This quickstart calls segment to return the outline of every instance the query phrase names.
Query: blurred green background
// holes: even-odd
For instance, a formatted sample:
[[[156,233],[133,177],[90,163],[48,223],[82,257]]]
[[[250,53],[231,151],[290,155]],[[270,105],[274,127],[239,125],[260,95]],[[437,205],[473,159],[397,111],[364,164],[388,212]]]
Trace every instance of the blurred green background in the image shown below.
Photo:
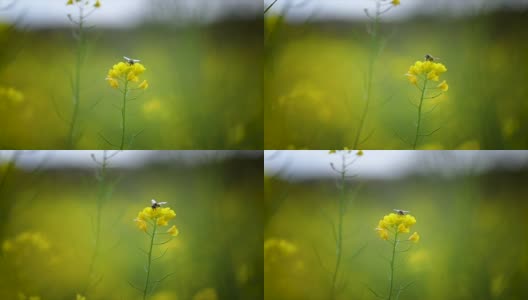
[[[262,67],[262,20],[247,19],[229,19],[212,23],[189,22],[184,24],[146,23],[137,28],[119,29],[96,27],[88,31],[85,63],[82,70],[80,130],[82,134],[76,146],[77,149],[106,149],[113,148],[101,138],[100,134],[116,145],[120,139],[121,112],[116,107],[121,105],[122,97],[120,91],[110,88],[106,79],[108,70],[125,56],[141,59],[147,70],[141,77],[149,81],[150,88],[128,106],[127,125],[128,138],[143,130],[133,143],[130,149],[261,149],[263,132],[262,107],[262,72],[255,72]],[[69,28],[61,27],[18,29],[3,23],[0,28],[0,149],[67,149],[68,132],[72,109],[72,93],[70,77],[75,67],[75,41]],[[13,89],[18,92],[15,96],[2,90]]]
[[[400,299],[525,299],[528,295],[528,241],[526,237],[528,222],[526,215],[528,208],[527,168],[511,169],[483,160],[470,169],[456,171],[458,159],[453,155],[429,152],[421,154],[423,168],[434,161],[445,168],[414,173],[404,177],[382,178],[362,178],[362,174],[346,183],[346,198],[350,203],[345,215],[342,269],[339,282],[346,287],[336,299],[377,299],[367,288],[371,288],[382,295],[387,295],[389,264],[383,259],[391,256],[391,246],[379,238],[375,230],[380,219],[395,208],[410,210],[417,220],[410,232],[418,231],[422,239],[407,252],[398,254],[396,273],[396,287],[413,282],[401,295]],[[267,176],[265,180],[265,243],[274,240],[283,240],[283,246],[270,248],[265,254],[265,300],[307,300],[330,299],[331,275],[336,259],[336,250],[330,221],[337,222],[337,204],[341,196],[334,179],[316,179],[293,181]],[[484,173],[476,172],[484,165],[493,166]],[[364,157],[377,156],[375,152],[366,152]],[[360,183],[363,187],[353,196]],[[290,179],[300,180],[291,174]]]
[[[122,153],[111,159],[104,185],[104,192],[100,193],[100,182],[95,179],[95,168],[70,166],[48,168],[38,166],[47,159],[33,160],[33,166],[23,162],[36,153],[25,152],[18,155],[14,164],[6,161],[0,165],[0,254],[0,299],[17,299],[17,293],[23,293],[27,296],[39,296],[41,300],[52,299],[75,299],[75,294],[85,290],[86,299],[141,299],[139,292],[130,286],[127,281],[143,288],[145,280],[144,266],[146,259],[138,247],[148,250],[149,237],[137,228],[133,220],[143,208],[150,205],[150,199],[167,202],[177,215],[170,223],[178,227],[181,234],[166,245],[155,247],[154,258],[168,248],[164,257],[153,262],[152,280],[158,280],[167,274],[174,273],[159,285],[150,300],[168,300],[263,299],[261,200],[262,194],[262,156],[258,153],[239,155],[198,154],[191,163],[172,154],[174,159],[156,163],[145,163],[143,167],[129,168],[112,166]],[[89,269],[94,251],[94,223],[97,218],[97,204],[102,194],[100,254],[96,257],[91,277]],[[89,159],[90,152],[78,152],[79,156],[85,155]],[[6,241],[11,242],[11,248],[6,247]],[[162,152],[152,154],[162,156]]]
[[[450,85],[447,94],[426,102],[424,112],[439,104],[423,121],[423,134],[441,128],[434,135],[420,139],[418,149],[526,149],[528,145],[528,88],[524,81],[528,76],[526,29],[528,25],[526,11],[515,10],[486,12],[472,11],[466,16],[454,17],[445,11],[439,10],[431,15],[381,23],[381,32],[383,49],[375,63],[371,106],[361,140],[366,139],[358,148],[365,149],[410,149],[416,126],[417,111],[408,101],[419,101],[419,91],[409,83],[404,74],[415,61],[422,60],[426,52],[439,57],[448,70],[442,77]],[[265,19],[265,77],[264,81],[265,149],[341,149],[353,146],[364,101],[366,71],[370,55],[370,36],[366,33],[367,22],[355,21],[310,20],[293,22],[270,12]],[[387,16],[414,4],[401,1],[401,5],[388,12]],[[315,8],[313,15],[319,14]]]

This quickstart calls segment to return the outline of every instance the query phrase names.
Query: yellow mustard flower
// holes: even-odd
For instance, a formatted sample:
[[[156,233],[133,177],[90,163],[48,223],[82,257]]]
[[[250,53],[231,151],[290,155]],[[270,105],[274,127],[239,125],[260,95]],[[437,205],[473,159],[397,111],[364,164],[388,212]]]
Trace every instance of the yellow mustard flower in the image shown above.
[[[147,230],[147,222],[144,220],[137,218],[134,220],[136,223],[136,224],[140,230],[144,231],[145,233]]]
[[[411,83],[416,85],[418,78],[416,76],[423,75],[429,80],[435,81],[439,81],[440,75],[446,72],[447,68],[442,63],[438,63],[433,61],[416,61],[409,69],[406,75]]]
[[[73,0],[68,0],[66,4],[67,5],[73,5],[73,3],[74,5]]]
[[[106,80],[109,81],[110,86],[113,88],[118,88],[119,84],[117,80],[115,78],[107,77]]]
[[[418,81],[418,79],[416,75],[410,74],[406,74],[406,76],[407,76],[410,83],[416,85]]]
[[[445,92],[448,91],[449,86],[448,85],[445,80],[443,81],[436,87]]]
[[[94,5],[95,9],[96,8],[102,7],[101,6],[100,0],[97,0]]]
[[[143,80],[143,81],[138,87],[138,88],[143,89],[147,89],[149,85],[147,81],[148,80]]]
[[[134,82],[136,83],[140,81],[139,76],[145,72],[146,68],[142,64],[137,62],[132,64],[130,63],[120,62],[113,65],[111,69],[109,69],[106,79],[109,83],[112,88],[118,88],[121,81],[122,82]],[[148,83],[145,79],[142,83],[137,86],[138,88],[145,89],[148,87]]]
[[[416,232],[415,232],[407,239],[415,243],[417,243],[420,239],[420,237],[418,233]]]
[[[174,224],[173,226],[168,229],[167,232],[168,233],[173,236],[177,236],[179,235],[179,231]]]
[[[378,225],[375,230],[377,231],[380,238],[384,240],[388,240],[388,236],[389,232],[405,233],[409,233],[411,228],[416,222],[416,218],[410,214],[390,213],[382,218],[378,223]]]
[[[400,0],[392,0],[391,3],[392,5],[396,6],[400,5]]]
[[[155,222],[157,226],[168,226],[168,221],[174,218],[177,214],[173,210],[168,207],[146,207],[139,212],[135,220],[138,229],[147,232],[147,226],[150,221]]]
[[[380,227],[376,228],[376,230],[378,233],[381,239],[386,240],[388,240],[389,236],[388,234],[388,230],[387,229],[379,228]]]

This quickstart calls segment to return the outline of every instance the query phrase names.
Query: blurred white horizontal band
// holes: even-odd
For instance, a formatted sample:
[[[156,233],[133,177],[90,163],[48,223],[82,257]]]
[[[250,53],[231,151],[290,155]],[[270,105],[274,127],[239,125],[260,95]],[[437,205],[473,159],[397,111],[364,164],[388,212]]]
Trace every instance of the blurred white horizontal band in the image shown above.
[[[510,10],[519,10],[528,8],[528,0],[419,0],[401,0],[399,5],[383,16],[383,20],[396,20],[409,18],[421,15],[435,15],[442,18],[451,17],[457,17],[477,14],[499,9]],[[278,0],[269,11],[269,14],[278,14],[285,15],[289,21],[304,21],[308,19],[315,20],[368,20],[364,10],[369,9],[372,13],[375,9],[375,4],[376,0]],[[264,0],[265,6],[272,4],[275,0]],[[385,0],[386,5],[388,5],[389,0]]]
[[[162,164],[166,162],[176,162],[188,165],[208,163],[216,161],[239,157],[242,158],[253,158],[257,159],[263,155],[262,151],[224,150],[191,150],[169,151],[139,150],[116,151],[108,150],[107,155],[112,157],[109,163],[111,167],[130,168],[139,168],[148,164]],[[36,167],[43,168],[92,168],[96,165],[91,155],[95,156],[96,161],[102,161],[104,150],[83,150],[73,151],[69,150],[55,151],[48,150],[38,151],[16,151],[6,150],[0,152],[0,166],[9,161],[16,160],[16,165],[20,167],[32,169]]]
[[[207,23],[230,18],[256,18],[262,15],[263,0],[101,0],[101,8],[89,17],[88,24],[104,27],[132,27],[147,22],[165,22],[177,24],[190,22],[199,23]],[[66,5],[66,0],[0,0],[0,22],[17,22],[17,26],[32,27],[57,27],[70,25],[67,14],[76,15],[75,7]],[[14,5],[5,5],[7,9],[2,9],[2,3],[10,3]]]
[[[482,151],[478,150],[472,151],[406,151],[384,150],[367,150],[349,169],[348,175],[357,175],[361,178],[370,178],[391,179],[419,173],[427,175],[433,174],[447,177],[470,173],[478,174],[491,169],[517,169],[528,168],[528,151]],[[337,175],[330,166],[332,162],[339,170],[341,165],[341,153],[330,154],[326,151],[311,151],[307,150],[291,151],[273,151],[269,150],[264,153],[265,160],[264,169],[267,176],[278,176],[292,181],[336,177]],[[351,151],[350,156],[355,156],[355,152]]]

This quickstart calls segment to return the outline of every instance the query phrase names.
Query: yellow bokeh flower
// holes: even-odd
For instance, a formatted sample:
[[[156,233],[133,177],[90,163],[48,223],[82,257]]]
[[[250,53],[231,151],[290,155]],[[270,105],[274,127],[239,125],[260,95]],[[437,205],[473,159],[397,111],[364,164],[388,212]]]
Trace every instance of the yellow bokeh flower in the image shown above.
[[[2,250],[5,254],[5,252],[9,252],[13,250],[13,243],[9,240],[5,240],[2,245]]]
[[[216,290],[212,288],[207,288],[199,291],[194,295],[192,299],[195,300],[217,300],[218,298],[218,296]]]
[[[285,257],[291,256],[298,252],[297,246],[289,241],[283,239],[269,238],[264,243],[264,261],[269,262],[273,262]]]
[[[174,224],[173,226],[168,229],[167,232],[168,233],[173,236],[177,236],[179,235],[179,231]]]
[[[392,0],[391,3],[392,5],[396,6],[400,5],[400,0]]]
[[[76,296],[76,300],[86,300],[86,297],[82,296],[81,294],[77,294]]]
[[[94,5],[95,9],[96,8],[102,7],[101,6],[100,0],[97,0]]]
[[[73,0],[68,0],[66,4],[67,5],[73,5],[73,3],[74,5]]]
[[[416,232],[414,232],[408,239],[408,240],[413,242],[416,243],[420,240],[420,237],[418,233]]]
[[[24,94],[18,90],[14,88],[10,87],[4,87],[0,86],[0,99],[6,99],[12,102],[13,103],[19,103],[23,101],[24,99]]]
[[[358,150],[360,151],[357,151],[356,155],[359,156],[363,156],[364,154],[363,150]]]

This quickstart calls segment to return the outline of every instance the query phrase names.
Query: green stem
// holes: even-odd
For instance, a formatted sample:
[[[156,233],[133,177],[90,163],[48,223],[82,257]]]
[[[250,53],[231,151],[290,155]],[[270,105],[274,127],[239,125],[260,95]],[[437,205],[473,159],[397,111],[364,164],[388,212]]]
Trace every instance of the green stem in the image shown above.
[[[103,155],[103,159],[101,165],[98,193],[97,197],[96,210],[95,234],[94,241],[94,250],[90,262],[88,274],[88,282],[83,291],[83,294],[86,295],[86,292],[90,286],[91,282],[91,278],[95,268],[95,263],[99,255],[100,251],[100,243],[102,214],[102,210],[106,195],[106,191],[107,187],[106,181],[107,163],[108,159],[107,155],[107,151],[105,150]]]
[[[426,78],[425,78],[423,87],[419,104],[418,109],[418,117],[416,130],[415,137],[413,145],[413,150],[415,150],[417,145],[418,140],[420,133],[420,129],[422,118],[422,110],[425,93],[427,86],[428,79]]]
[[[72,115],[70,123],[68,144],[70,148],[74,148],[75,142],[75,134],[77,120],[79,111],[80,95],[81,73],[83,48],[84,44],[84,15],[83,8],[81,5],[78,27],[78,34],[76,64],[74,90],[73,104]]]
[[[122,118],[121,129],[122,127],[121,141],[120,146],[120,150],[124,150],[124,146],[126,130],[126,100],[128,92],[128,81],[129,80],[125,79],[125,85],[123,95],[123,103],[121,111]]]
[[[371,35],[371,50],[367,78],[366,86],[365,105],[361,114],[360,119],[358,130],[354,140],[353,149],[358,149],[360,142],[361,135],[364,127],[367,116],[369,110],[371,97],[373,76],[374,68],[374,64],[378,54],[377,43],[378,34],[379,26],[379,18],[380,8],[379,3],[377,3],[375,20],[374,18],[373,25]]]
[[[151,269],[151,265],[152,259],[151,261],[152,255],[152,251],[157,228],[157,220],[154,221],[152,236],[151,234],[151,237],[150,246],[148,254],[147,269],[147,275],[144,289],[143,294],[143,300],[147,299],[148,290],[150,277]]]
[[[333,274],[332,281],[332,288],[331,299],[334,299],[336,296],[336,288],[337,278],[339,273],[342,256],[342,251],[343,221],[345,210],[345,203],[346,199],[345,190],[346,161],[345,156],[343,156],[342,159],[341,185],[341,197],[339,203],[338,227],[337,231],[336,250],[336,262]]]
[[[393,244],[392,256],[391,263],[390,267],[391,267],[390,281],[390,285],[388,297],[388,300],[391,300],[393,291],[394,281],[394,266],[396,254],[396,249],[398,242],[397,237],[398,239],[398,232],[396,231]]]

